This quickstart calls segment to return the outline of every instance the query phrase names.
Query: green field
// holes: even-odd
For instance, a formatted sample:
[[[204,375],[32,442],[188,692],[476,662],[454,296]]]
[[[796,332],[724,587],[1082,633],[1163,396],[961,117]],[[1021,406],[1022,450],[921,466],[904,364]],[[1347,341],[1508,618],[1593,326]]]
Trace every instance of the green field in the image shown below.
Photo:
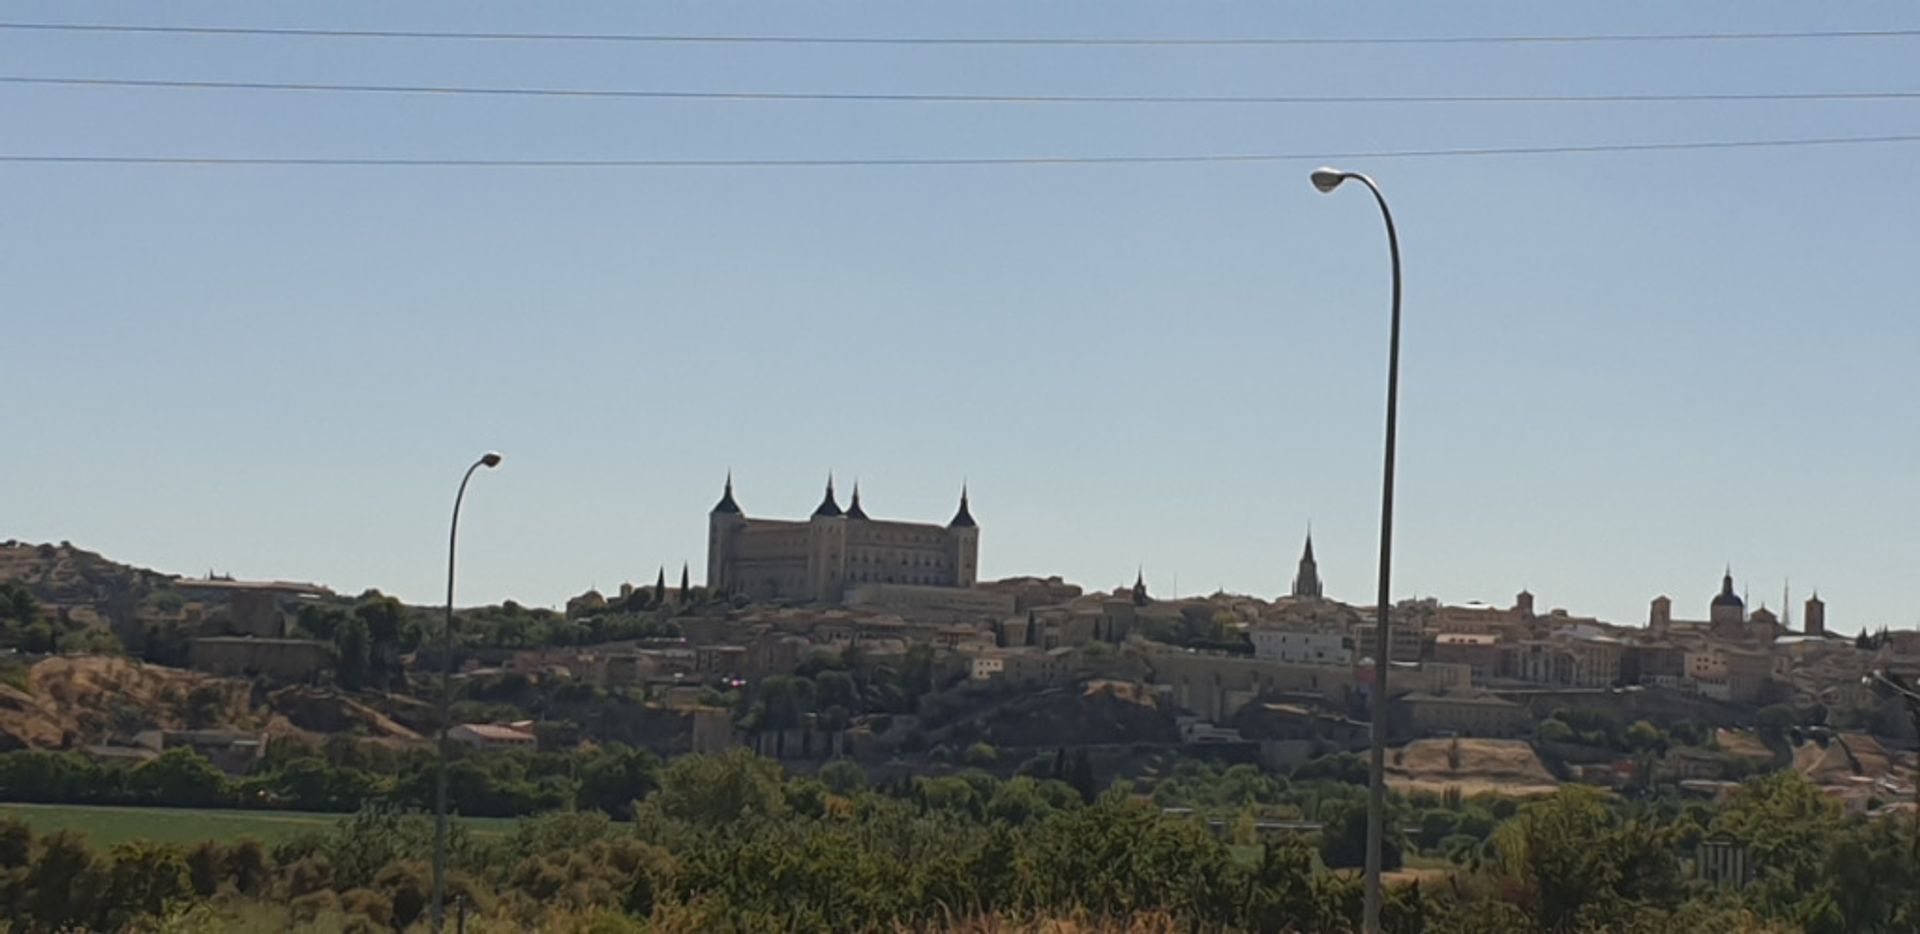
[[[305,832],[326,830],[346,815],[283,811],[219,810],[0,803],[0,815],[21,818],[38,834],[70,829],[85,834],[95,846],[105,847],[124,840],[143,839],[176,843],[191,843],[210,839],[229,840],[244,836],[256,837],[270,845]],[[511,833],[517,821],[504,818],[458,818],[472,833],[483,835]]]

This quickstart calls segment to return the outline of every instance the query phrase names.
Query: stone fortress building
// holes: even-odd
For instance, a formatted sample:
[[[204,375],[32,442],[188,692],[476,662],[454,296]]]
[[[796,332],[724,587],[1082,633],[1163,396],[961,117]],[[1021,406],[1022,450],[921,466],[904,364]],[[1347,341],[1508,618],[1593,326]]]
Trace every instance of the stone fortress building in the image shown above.
[[[807,520],[750,519],[735,501],[730,473],[722,497],[710,512],[707,575],[708,587],[745,595],[752,599],[843,602],[851,590],[874,584],[966,589],[976,585],[979,528],[970,513],[967,491],[963,487],[957,512],[946,525],[871,519],[864,511],[857,485],[846,509],[837,504],[832,477],[828,479],[824,498]]]

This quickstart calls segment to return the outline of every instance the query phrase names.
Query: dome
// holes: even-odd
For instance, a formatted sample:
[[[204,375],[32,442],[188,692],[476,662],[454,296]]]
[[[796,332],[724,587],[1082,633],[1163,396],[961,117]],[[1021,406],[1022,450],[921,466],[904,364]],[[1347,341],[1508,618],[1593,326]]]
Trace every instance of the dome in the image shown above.
[[[1739,596],[1727,592],[1723,592],[1714,598],[1711,605],[1715,607],[1727,607],[1744,608],[1744,602]]]

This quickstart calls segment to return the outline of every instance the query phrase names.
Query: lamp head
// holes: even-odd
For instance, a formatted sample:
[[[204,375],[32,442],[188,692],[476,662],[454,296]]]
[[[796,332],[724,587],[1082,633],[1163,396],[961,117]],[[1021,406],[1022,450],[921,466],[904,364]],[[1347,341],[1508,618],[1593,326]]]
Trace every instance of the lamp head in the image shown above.
[[[502,462],[503,456],[496,452],[488,452],[481,457],[480,462],[485,466],[489,468],[497,467]]]
[[[1330,167],[1324,166],[1313,171],[1310,177],[1314,186],[1322,193],[1330,193],[1340,185],[1347,177],[1347,173]]]

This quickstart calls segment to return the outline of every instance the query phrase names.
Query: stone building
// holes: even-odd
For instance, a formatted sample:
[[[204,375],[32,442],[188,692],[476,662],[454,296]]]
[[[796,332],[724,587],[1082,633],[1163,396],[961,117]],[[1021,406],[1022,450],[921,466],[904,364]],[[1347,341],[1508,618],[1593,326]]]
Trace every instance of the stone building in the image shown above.
[[[1533,728],[1533,719],[1527,708],[1507,700],[1486,694],[1416,692],[1397,699],[1395,723],[1416,736],[1448,735],[1503,738],[1523,735]]]
[[[262,677],[277,681],[310,682],[335,666],[335,652],[331,643],[312,640],[243,637],[209,637],[194,639],[190,653],[190,667],[194,670],[223,676]]]
[[[748,518],[736,502],[730,474],[722,498],[710,512],[707,581],[709,588],[743,594],[758,600],[781,599],[841,603],[849,589],[871,584],[894,584],[927,587],[972,588],[977,578],[978,527],[970,512],[966,490],[962,489],[958,511],[945,526],[873,519],[865,513],[857,486],[847,509],[839,507],[830,477],[823,500],[806,521]]]

